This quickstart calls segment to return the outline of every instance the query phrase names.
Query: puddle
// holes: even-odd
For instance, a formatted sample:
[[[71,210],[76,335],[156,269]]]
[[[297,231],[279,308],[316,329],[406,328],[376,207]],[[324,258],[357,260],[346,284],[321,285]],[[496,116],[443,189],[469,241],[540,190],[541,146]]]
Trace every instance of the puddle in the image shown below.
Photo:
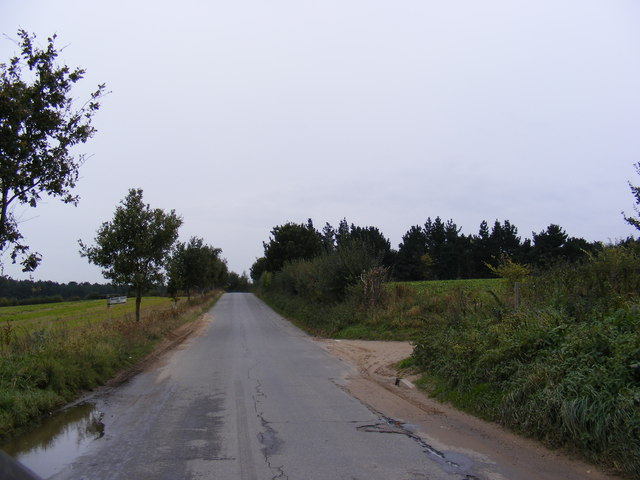
[[[96,410],[93,404],[84,403],[64,410],[44,420],[41,426],[1,446],[4,451],[43,478],[49,477],[58,472],[66,465],[83,452],[91,441],[100,438],[104,435],[104,425],[101,420],[103,414]]]

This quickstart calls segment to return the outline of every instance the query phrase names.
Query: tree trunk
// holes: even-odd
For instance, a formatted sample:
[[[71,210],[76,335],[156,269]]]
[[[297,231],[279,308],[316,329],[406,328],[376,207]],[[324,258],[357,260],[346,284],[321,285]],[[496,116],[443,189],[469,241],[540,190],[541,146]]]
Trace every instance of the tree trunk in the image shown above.
[[[140,312],[141,298],[141,294],[139,293],[137,293],[136,298],[136,313],[135,311],[136,317],[136,322],[139,322],[140,320]]]

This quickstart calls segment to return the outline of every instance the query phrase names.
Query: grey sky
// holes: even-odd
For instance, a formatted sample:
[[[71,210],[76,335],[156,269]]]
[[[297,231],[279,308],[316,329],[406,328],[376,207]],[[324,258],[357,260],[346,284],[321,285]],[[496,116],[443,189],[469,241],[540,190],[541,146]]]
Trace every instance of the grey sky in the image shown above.
[[[61,281],[103,281],[99,270],[78,256],[77,240],[92,241],[99,224],[111,218],[115,207],[131,186],[144,189],[145,200],[154,207],[174,209],[184,217],[181,239],[196,235],[222,250],[232,271],[248,271],[273,226],[289,221],[302,222],[311,216],[318,227],[346,218],[357,225],[377,225],[396,247],[409,227],[436,216],[453,219],[468,234],[477,232],[481,220],[509,219],[525,238],[557,222],[571,235],[606,242],[634,233],[619,212],[633,213],[633,201],[626,182],[640,183],[632,165],[640,159],[640,3],[635,0],[426,0],[254,1],[160,1],[6,0],[0,8],[0,32],[15,39],[18,27],[37,34],[44,44],[47,36],[57,31],[63,62],[88,69],[78,91],[88,92],[104,81],[111,92],[96,116],[97,135],[79,150],[92,156],[82,168],[77,209],[52,199],[34,210],[22,209],[25,242],[45,257],[34,278]],[[0,41],[0,61],[7,61],[17,46],[4,37]],[[7,267],[4,272],[19,277],[16,268]]]

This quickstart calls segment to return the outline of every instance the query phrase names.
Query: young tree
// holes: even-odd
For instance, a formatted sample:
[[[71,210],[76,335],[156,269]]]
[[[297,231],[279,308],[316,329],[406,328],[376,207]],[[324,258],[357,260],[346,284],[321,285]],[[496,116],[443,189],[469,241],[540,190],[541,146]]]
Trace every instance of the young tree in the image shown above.
[[[153,286],[162,282],[164,278],[163,271],[170,251],[178,236],[178,230],[182,223],[181,217],[177,216],[174,210],[167,214],[162,209],[153,209],[143,202],[143,191],[139,189],[130,189],[128,194],[118,207],[111,222],[104,222],[98,230],[95,239],[95,246],[89,246],[80,241],[80,254],[90,262],[102,267],[102,275],[118,285],[128,285],[136,293],[136,321],[140,320],[140,306],[142,295]]]
[[[100,85],[85,103],[78,105],[71,96],[71,90],[74,84],[84,77],[85,70],[77,68],[73,71],[67,66],[59,66],[55,63],[59,52],[54,45],[56,36],[48,38],[46,48],[41,49],[34,45],[35,35],[18,30],[20,54],[10,59],[8,64],[0,63],[0,252],[10,250],[13,263],[20,257],[23,271],[33,271],[42,259],[38,253],[28,253],[29,247],[22,242],[23,237],[13,210],[16,205],[26,205],[36,207],[42,196],[60,197],[64,203],[78,204],[78,197],[70,193],[78,179],[78,171],[84,159],[83,155],[76,156],[72,154],[72,147],[88,140],[97,131],[91,124],[93,115],[100,107],[98,100],[104,95],[105,84]]]

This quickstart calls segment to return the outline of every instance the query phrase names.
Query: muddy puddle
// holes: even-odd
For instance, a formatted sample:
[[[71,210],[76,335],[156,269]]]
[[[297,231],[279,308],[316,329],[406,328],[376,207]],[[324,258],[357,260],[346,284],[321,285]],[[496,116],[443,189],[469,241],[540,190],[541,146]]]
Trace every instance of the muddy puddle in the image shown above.
[[[104,435],[104,425],[102,421],[102,413],[97,410],[93,404],[84,403],[66,409],[44,420],[41,425],[6,444],[0,446],[5,452],[15,458],[41,477],[46,478],[52,476],[78,456],[85,450],[91,441],[100,438]]]

